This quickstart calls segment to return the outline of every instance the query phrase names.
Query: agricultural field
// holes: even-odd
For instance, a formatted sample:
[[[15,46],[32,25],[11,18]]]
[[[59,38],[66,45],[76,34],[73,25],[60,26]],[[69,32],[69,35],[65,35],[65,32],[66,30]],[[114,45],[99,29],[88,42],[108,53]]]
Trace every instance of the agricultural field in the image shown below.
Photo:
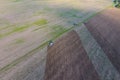
[[[62,35],[70,30],[81,26],[82,23],[95,15],[99,12],[109,7],[111,7],[113,1],[109,0],[0,0],[0,80],[43,80],[46,56],[47,52],[46,53],[47,46],[50,40],[54,41],[55,40]]]

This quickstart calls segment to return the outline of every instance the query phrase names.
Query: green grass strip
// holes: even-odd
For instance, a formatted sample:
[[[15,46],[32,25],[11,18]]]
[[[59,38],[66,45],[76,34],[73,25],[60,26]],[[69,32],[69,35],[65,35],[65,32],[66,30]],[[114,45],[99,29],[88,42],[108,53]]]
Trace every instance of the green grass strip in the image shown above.
[[[1,34],[0,37],[1,38],[5,37],[17,32],[21,32],[24,31],[30,27],[29,25],[23,25],[25,26],[20,26],[16,27],[15,25],[15,28],[13,30],[4,34]]]
[[[47,24],[49,22],[45,19],[41,19],[36,21],[32,24],[34,24],[39,26]]]

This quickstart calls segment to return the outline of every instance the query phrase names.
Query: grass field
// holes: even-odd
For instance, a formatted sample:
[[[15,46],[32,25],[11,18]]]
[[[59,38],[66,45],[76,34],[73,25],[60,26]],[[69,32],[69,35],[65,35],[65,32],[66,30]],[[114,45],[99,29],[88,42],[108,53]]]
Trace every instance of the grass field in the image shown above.
[[[36,75],[40,74],[39,79],[41,78],[41,80],[43,76],[42,75],[44,71],[44,65],[45,58],[46,54],[46,48],[50,40],[54,40],[53,41],[59,37],[63,34],[76,27],[80,27],[81,23],[97,13],[108,7],[112,4],[110,0],[0,0],[0,79],[5,80],[16,80],[17,77],[17,80],[30,80],[31,77],[36,78],[35,76],[34,72],[39,71]],[[43,70],[43,71],[38,70],[40,69]],[[34,79],[37,80],[39,80],[38,79]],[[76,24],[78,25],[73,25]]]

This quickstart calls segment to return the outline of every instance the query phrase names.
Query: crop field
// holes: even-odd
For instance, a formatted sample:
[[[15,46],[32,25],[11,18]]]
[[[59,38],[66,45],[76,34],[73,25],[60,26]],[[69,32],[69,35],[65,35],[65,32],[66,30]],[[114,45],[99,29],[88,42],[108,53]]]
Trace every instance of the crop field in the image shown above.
[[[62,35],[70,30],[81,26],[82,22],[86,21],[97,13],[111,6],[111,0],[0,0],[0,80],[43,80],[46,56],[47,52],[46,53],[47,46],[50,40],[55,40]]]

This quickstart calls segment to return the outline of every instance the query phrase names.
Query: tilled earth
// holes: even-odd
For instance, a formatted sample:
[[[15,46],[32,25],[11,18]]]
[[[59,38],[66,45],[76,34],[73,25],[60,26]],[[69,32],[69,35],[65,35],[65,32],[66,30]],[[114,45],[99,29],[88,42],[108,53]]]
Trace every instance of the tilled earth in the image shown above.
[[[94,67],[87,54],[81,43],[80,38],[76,32],[75,31],[71,31],[69,32],[62,37],[57,40],[54,44],[53,46],[48,47],[48,53],[47,57],[45,76],[45,80],[100,80],[100,79],[97,73],[94,68]]]
[[[120,13],[120,9],[115,8],[111,8],[109,9],[105,11],[104,11],[93,18],[91,19],[86,23],[84,24],[86,25],[88,29],[95,38],[100,45],[104,51],[105,53],[108,57],[112,63],[120,73],[120,16],[119,18]]]

